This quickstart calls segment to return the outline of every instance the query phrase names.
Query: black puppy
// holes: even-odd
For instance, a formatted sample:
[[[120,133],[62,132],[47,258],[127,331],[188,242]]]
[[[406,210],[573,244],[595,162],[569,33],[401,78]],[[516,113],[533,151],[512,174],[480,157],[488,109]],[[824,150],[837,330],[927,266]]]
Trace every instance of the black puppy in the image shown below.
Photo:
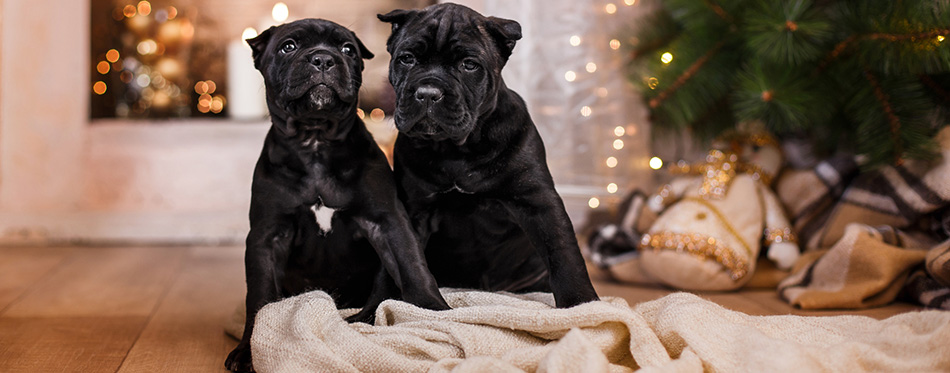
[[[394,146],[395,172],[400,194],[419,237],[425,247],[428,266],[440,286],[475,288],[494,291],[553,291],[557,307],[567,307],[598,299],[591,283],[569,219],[546,164],[544,145],[520,96],[505,86],[501,72],[522,32],[516,21],[484,16],[466,7],[454,4],[437,4],[421,10],[395,10],[378,18],[393,25],[387,48],[391,55],[390,80],[396,91],[395,121],[400,133]],[[419,274],[415,279],[425,281],[426,276]]]
[[[396,187],[389,165],[356,113],[363,61],[373,57],[353,32],[331,21],[306,19],[270,28],[248,42],[251,47],[255,65],[264,77],[267,101],[272,123],[254,172],[249,216],[251,228],[247,238],[245,259],[247,280],[246,321],[242,340],[226,359],[226,367],[233,371],[252,371],[250,340],[256,314],[265,304],[312,289],[322,289],[333,295],[339,307],[361,307],[365,305],[381,265],[395,280],[406,300],[432,309],[448,309],[433,280],[412,278],[406,274],[426,271],[422,250],[413,236],[407,214],[397,198]]]

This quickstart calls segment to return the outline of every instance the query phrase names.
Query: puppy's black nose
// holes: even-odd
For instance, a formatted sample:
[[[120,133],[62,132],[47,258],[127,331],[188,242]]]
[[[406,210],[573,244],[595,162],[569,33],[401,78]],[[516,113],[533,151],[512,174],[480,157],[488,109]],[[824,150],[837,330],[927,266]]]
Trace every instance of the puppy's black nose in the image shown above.
[[[443,98],[443,94],[442,90],[431,86],[422,86],[417,89],[415,93],[415,97],[418,101],[429,104],[434,103],[439,101]]]
[[[326,71],[332,68],[335,64],[332,56],[320,53],[316,53],[311,58],[311,63],[316,67],[318,71]]]

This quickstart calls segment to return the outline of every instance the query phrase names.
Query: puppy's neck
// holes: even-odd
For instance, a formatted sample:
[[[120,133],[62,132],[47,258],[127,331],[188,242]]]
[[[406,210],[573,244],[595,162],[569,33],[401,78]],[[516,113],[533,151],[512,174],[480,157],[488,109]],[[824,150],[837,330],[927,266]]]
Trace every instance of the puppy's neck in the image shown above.
[[[336,120],[325,118],[315,119],[311,118],[304,119],[272,117],[272,124],[281,140],[288,145],[305,150],[316,151],[319,145],[343,141],[357,124],[358,119],[355,113]]]

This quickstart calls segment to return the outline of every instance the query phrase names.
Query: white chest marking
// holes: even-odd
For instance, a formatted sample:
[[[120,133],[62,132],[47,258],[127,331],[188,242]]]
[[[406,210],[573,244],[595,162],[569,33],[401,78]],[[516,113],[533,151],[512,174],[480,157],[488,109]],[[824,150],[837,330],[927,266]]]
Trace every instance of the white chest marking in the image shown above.
[[[332,218],[336,210],[332,208],[325,206],[318,202],[319,203],[312,205],[310,209],[314,214],[316,223],[318,226],[322,234],[325,234],[331,231],[332,225]]]

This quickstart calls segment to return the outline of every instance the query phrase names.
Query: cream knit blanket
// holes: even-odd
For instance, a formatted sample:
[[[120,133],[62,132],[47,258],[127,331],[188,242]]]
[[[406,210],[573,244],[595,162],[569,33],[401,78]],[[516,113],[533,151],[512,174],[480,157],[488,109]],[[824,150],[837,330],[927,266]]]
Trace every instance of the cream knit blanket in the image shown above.
[[[376,325],[346,323],[342,318],[356,311],[337,311],[331,298],[323,292],[310,292],[265,306],[258,314],[252,340],[254,367],[261,372],[625,372],[635,370],[672,372],[725,371],[950,371],[950,311],[930,311],[906,313],[882,320],[858,316],[813,317],[789,316],[752,316],[729,310],[692,294],[678,293],[631,307],[621,298],[609,298],[568,309],[553,309],[553,297],[545,292],[523,295],[442,289],[452,311],[428,311],[400,301],[386,301],[378,308]]]

